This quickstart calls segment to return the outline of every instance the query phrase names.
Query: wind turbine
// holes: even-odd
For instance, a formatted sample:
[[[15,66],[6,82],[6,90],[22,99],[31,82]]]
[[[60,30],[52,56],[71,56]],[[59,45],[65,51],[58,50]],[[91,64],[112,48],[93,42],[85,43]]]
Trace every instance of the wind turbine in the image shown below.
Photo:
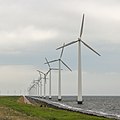
[[[33,96],[37,96],[38,92],[37,94],[37,84],[35,83],[37,83],[34,79],[32,83],[33,83],[33,85],[34,94],[36,94]]]
[[[30,85],[27,90],[28,91],[28,95],[31,96],[31,93],[32,85]]]
[[[35,80],[33,81],[34,83],[35,84],[37,85],[36,91],[37,90],[36,92],[38,95],[39,96],[39,84],[40,80]],[[38,92],[38,93],[37,93],[37,92]]]
[[[46,62],[45,64],[47,64],[49,68],[49,72],[48,70],[49,76],[49,99],[53,98],[51,96],[51,71],[54,70],[60,70],[56,68],[51,68],[51,67],[47,59],[48,58],[45,58]]]
[[[28,88],[28,95],[31,96],[31,92],[32,86],[31,84]]]
[[[49,74],[49,70],[47,73],[45,73],[39,70],[37,70],[38,72],[43,74],[44,75],[43,79],[44,77],[44,98],[46,98],[46,81],[47,77],[46,79],[48,72]]]
[[[88,48],[92,51],[99,56],[102,56],[91,47],[87,44],[81,39],[83,31],[84,17],[85,16],[83,13],[81,28],[80,33],[80,37],[75,41],[73,41],[58,48],[56,50],[60,49],[75,43],[78,43],[78,99],[77,97],[78,104],[82,104],[83,100],[82,99],[82,78],[81,63],[81,43],[82,43]]]
[[[42,99],[42,78],[41,74],[37,69],[38,74],[39,72],[40,78],[39,80],[40,84],[40,96]]]
[[[61,60],[63,54],[64,48],[63,46],[62,48],[62,49],[59,59],[56,59],[48,62],[48,63],[57,62],[58,60],[59,64],[59,76],[58,89],[58,101],[61,101],[61,63],[65,66],[71,71],[73,71],[68,67],[69,66],[65,64],[67,63],[63,62],[62,58]],[[63,44],[64,47],[65,44]],[[46,62],[45,64],[47,64]]]
[[[33,97],[34,93],[35,84],[34,84],[30,86],[29,91],[30,95],[32,95]]]

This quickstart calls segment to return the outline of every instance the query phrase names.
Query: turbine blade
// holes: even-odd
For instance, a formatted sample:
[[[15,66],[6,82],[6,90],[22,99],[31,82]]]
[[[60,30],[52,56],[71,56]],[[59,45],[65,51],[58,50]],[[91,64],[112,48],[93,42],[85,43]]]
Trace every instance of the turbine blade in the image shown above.
[[[88,45],[84,42],[81,40],[82,43],[91,50],[99,56],[101,56],[101,55]]]
[[[64,48],[65,47],[63,47],[61,52],[60,59],[61,59],[63,54]],[[63,46],[66,44],[64,42]]]
[[[47,77],[48,73],[52,70],[50,68],[46,74]]]
[[[46,74],[42,72],[43,71],[37,70],[39,72],[43,74]]]
[[[60,70],[57,68],[51,68],[51,70]]]
[[[83,14],[81,27],[80,34],[80,39],[82,36],[83,31],[84,19],[84,14]]]
[[[56,49],[57,50],[70,45],[75,43],[79,41],[77,40],[75,41],[74,41],[64,45],[65,46],[62,46]]]
[[[61,59],[61,62],[71,71],[72,71],[70,67],[67,65],[66,66],[66,62],[65,64]]]
[[[55,62],[59,60],[57,59],[58,60],[54,60],[47,62],[50,63]],[[46,62],[45,64],[47,64]]]
[[[50,65],[47,59],[48,58],[45,58],[47,65],[48,63],[48,65],[50,69]]]

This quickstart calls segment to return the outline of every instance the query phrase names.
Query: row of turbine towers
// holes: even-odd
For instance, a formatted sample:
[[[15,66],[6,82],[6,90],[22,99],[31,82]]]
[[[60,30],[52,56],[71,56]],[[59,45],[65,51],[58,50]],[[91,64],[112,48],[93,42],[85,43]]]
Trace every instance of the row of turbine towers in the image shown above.
[[[31,95],[35,95],[36,93],[36,95],[41,97],[42,99],[42,79],[44,79],[44,86],[43,84],[44,88],[44,92],[43,90],[44,94],[43,97],[46,98],[46,81],[48,73],[49,75],[49,99],[51,99],[52,98],[51,93],[51,71],[55,70],[59,71],[59,89],[58,100],[61,101],[61,69],[62,71],[61,67],[61,63],[65,66],[71,71],[72,71],[68,65],[62,60],[62,57],[64,49],[63,47],[59,58],[55,60],[49,61],[48,62],[47,58],[45,58],[46,62],[45,64],[47,64],[49,68],[47,72],[45,73],[39,70],[36,71],[39,73],[39,79],[38,80],[34,80],[32,83],[32,85],[29,89],[29,94]],[[58,61],[59,63],[59,68],[52,68],[50,64],[51,62],[55,62]]]
[[[54,70],[58,70],[59,72],[59,79],[58,84],[59,82],[58,89],[58,101],[61,101],[62,97],[61,99],[61,63],[67,67],[70,71],[72,71],[70,67],[65,63],[64,63],[62,59],[61,59],[63,54],[64,48],[75,43],[78,43],[78,95],[77,100],[78,104],[82,104],[83,100],[82,95],[82,77],[81,62],[81,43],[83,44],[92,51],[99,56],[102,56],[91,47],[82,40],[83,28],[84,23],[84,19],[85,15],[83,13],[81,27],[80,31],[80,35],[78,39],[69,43],[65,44],[65,43],[60,47],[55,50],[63,49],[61,51],[60,57],[57,59],[50,61],[47,60],[47,58],[45,58],[46,62],[45,64],[48,64],[49,70],[45,73],[39,70],[36,71],[38,72],[40,76],[39,80],[35,80],[34,79],[33,84],[34,85],[30,86],[29,91],[29,95],[33,95],[34,92],[36,87],[34,86],[37,86],[38,96],[40,91],[40,97],[42,97],[42,79],[44,79],[44,98],[46,98],[46,82],[47,76],[49,73],[49,99],[51,99],[52,98],[51,93],[51,71]],[[58,62],[59,64],[59,68],[51,68],[50,63],[54,63],[52,62]]]

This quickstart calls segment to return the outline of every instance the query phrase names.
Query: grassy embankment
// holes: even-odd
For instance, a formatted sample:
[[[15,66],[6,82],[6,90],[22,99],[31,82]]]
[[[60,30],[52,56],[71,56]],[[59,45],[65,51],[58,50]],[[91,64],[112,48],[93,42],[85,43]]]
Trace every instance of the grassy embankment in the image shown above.
[[[28,116],[35,117],[39,119],[40,120],[109,120],[109,119],[101,117],[92,116],[84,114],[73,112],[68,111],[64,110],[55,109],[53,108],[43,107],[39,107],[39,105],[29,105],[18,102],[19,97],[0,97],[0,106],[9,108],[19,112],[23,114],[26,114]]]

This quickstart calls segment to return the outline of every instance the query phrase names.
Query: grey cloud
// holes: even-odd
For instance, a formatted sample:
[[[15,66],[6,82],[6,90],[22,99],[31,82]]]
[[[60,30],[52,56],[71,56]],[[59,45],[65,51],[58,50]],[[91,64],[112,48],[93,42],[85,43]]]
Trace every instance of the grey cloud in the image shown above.
[[[91,72],[96,73],[99,77],[98,72],[102,76],[107,72],[111,73],[112,72],[119,73],[119,66],[120,56],[119,58],[120,50],[119,33],[120,29],[119,22],[120,18],[118,14],[120,10],[119,7],[119,0],[105,0],[107,1],[101,0],[83,0],[85,1],[79,0],[60,0],[62,1],[54,0],[23,0],[18,1],[14,0],[2,0],[0,3],[0,33],[8,33],[13,33],[18,36],[13,40],[9,37],[3,36],[0,34],[0,64],[7,65],[5,64],[15,65],[19,64],[20,65],[33,65],[37,67],[42,69],[47,70],[47,66],[44,65],[44,58],[46,57],[50,60],[59,57],[60,51],[56,51],[56,48],[60,46],[65,42],[66,43],[77,39],[79,36],[80,27],[82,15],[83,11],[85,14],[85,21],[84,30],[83,34],[82,39],[96,50],[102,55],[100,58],[83,46],[82,47],[82,69],[88,73],[87,76]],[[77,68],[77,44],[72,46],[65,49],[63,56],[63,60],[75,71]],[[31,40],[31,31],[29,34],[25,34],[24,29],[34,25],[35,30],[32,31],[36,33],[36,28],[39,32],[40,30],[47,31],[54,31],[58,34],[52,38],[47,38],[43,41],[41,37],[39,41]],[[21,30],[24,34],[26,36],[22,36],[23,34],[19,34],[20,31],[17,30],[21,28]],[[33,78],[25,76],[28,81]],[[20,42],[15,42],[16,38]],[[95,79],[92,75],[90,79]],[[103,82],[106,78],[102,77]],[[5,42],[5,37],[7,40],[6,44]],[[90,93],[86,89],[86,93]],[[117,73],[118,77],[116,79],[120,76]],[[57,66],[57,64],[54,65]]]

